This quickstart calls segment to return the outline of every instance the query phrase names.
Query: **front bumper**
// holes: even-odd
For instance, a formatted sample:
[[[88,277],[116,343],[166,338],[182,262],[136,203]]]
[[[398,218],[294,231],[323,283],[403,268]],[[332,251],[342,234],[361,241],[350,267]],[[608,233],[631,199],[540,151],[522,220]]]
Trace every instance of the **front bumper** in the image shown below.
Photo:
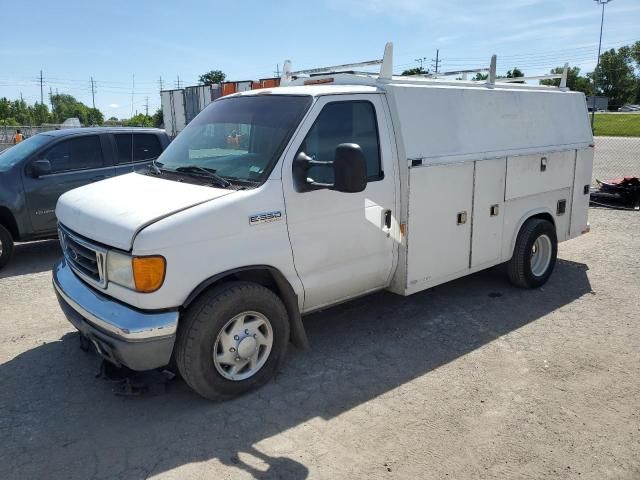
[[[175,340],[179,314],[177,310],[151,312],[138,310],[117,301],[88,286],[75,275],[66,261],[64,258],[53,267],[53,284],[60,305],[68,320],[84,335],[89,338],[100,355],[118,366],[123,365],[138,371],[147,370],[164,366],[170,362]]]

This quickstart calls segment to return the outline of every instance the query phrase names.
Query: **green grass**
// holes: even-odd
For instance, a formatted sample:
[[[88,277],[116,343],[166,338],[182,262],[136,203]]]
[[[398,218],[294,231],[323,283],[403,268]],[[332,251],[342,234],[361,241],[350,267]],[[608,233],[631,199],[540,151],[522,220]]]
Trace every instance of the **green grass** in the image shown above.
[[[596,113],[595,118],[595,127],[594,136],[613,136],[636,137],[640,137],[640,113],[636,114],[626,114],[622,113],[616,114]]]

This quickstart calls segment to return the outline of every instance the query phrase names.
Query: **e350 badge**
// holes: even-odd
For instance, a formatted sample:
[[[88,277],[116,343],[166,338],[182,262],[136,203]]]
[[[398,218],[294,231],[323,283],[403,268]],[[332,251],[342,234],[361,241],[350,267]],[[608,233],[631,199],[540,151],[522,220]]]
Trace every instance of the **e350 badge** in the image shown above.
[[[282,216],[281,211],[273,211],[271,212],[267,212],[263,213],[255,214],[249,217],[249,222],[251,226],[260,224],[269,223],[275,222],[281,220]]]

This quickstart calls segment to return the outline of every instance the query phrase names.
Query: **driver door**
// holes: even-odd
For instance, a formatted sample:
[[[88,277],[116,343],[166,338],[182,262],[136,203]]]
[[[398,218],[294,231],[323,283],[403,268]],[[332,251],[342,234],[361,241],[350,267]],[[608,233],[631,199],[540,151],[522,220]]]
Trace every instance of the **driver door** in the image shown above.
[[[283,165],[282,178],[285,199],[287,222],[296,270],[303,284],[305,292],[304,311],[308,311],[374,290],[386,287],[389,283],[395,256],[396,246],[392,229],[397,228],[393,219],[396,211],[396,178],[385,105],[379,94],[319,97],[294,140]],[[342,143],[356,143],[361,147],[367,162],[368,183],[364,191],[357,193],[343,193],[326,189],[301,192],[296,192],[292,175],[292,160],[301,151],[316,160],[333,161],[335,148]],[[309,171],[309,177],[317,182],[333,183],[333,172],[332,168],[314,166]]]
[[[46,234],[56,232],[57,222],[55,215],[55,209],[58,198],[65,192],[92,182],[114,176],[114,167],[106,164],[100,135],[84,135],[61,140],[34,159],[40,159],[49,160],[51,167],[51,173],[37,177],[32,176],[28,165],[24,174],[23,181],[28,209],[33,229],[36,234]]]

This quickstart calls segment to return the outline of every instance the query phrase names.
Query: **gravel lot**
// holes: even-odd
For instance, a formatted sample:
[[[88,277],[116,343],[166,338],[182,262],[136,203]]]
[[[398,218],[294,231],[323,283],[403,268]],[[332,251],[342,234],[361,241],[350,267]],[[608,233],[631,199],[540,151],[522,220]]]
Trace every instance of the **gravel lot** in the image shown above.
[[[290,351],[288,361],[275,381],[255,393],[224,403],[210,403],[199,398],[178,379],[139,398],[114,396],[112,384],[95,376],[101,364],[96,356],[79,350],[77,337],[58,309],[50,283],[49,268],[60,254],[56,241],[19,245],[14,261],[0,276],[0,478],[172,478],[176,479],[223,478],[386,478],[465,478],[640,479],[640,261],[640,217],[639,213],[591,209],[592,233],[560,246],[560,260],[548,285],[535,292],[510,287],[499,267],[407,298],[381,293],[307,317],[305,321],[312,345],[311,352]]]

